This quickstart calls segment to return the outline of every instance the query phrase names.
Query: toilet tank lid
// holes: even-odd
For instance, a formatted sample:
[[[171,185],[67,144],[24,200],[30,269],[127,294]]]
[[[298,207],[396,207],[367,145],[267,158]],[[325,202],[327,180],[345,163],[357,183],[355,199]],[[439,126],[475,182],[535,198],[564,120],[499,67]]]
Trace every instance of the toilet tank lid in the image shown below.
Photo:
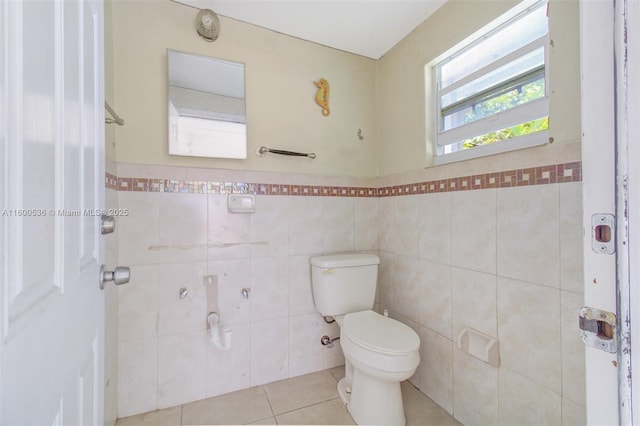
[[[341,253],[343,254],[338,254],[322,256],[315,256],[311,257],[310,261],[312,265],[324,268],[349,267],[371,265],[376,265],[380,263],[380,259],[377,255],[365,253]]]

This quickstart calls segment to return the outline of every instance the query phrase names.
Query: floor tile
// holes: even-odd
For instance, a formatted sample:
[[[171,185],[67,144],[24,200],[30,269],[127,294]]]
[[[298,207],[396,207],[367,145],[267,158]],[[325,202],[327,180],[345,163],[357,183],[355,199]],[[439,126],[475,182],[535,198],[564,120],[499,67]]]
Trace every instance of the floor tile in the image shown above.
[[[330,400],[338,397],[336,380],[328,371],[321,371],[305,375],[264,385],[265,390],[274,414],[279,414]]]
[[[344,366],[323,371],[247,389],[183,405],[120,419],[116,422],[116,426],[149,425],[155,426],[241,424],[270,425],[280,424],[297,425],[355,425],[343,402],[337,397],[336,382],[344,376]],[[406,381],[401,384],[407,422],[407,426],[460,426],[458,422],[410,383]]]
[[[334,399],[329,401],[303,408],[276,416],[278,424],[293,425],[356,425],[346,408],[340,399]]]
[[[173,426],[181,424],[181,417],[182,407],[178,405],[177,407],[173,407],[123,418],[117,420],[116,426],[152,425],[155,426]]]
[[[182,424],[185,425],[244,424],[274,416],[272,412],[262,386],[259,386],[187,404],[183,405]]]
[[[276,425],[278,424],[276,421],[275,417],[270,417],[268,418],[259,420],[254,422],[248,423],[248,425]]]
[[[428,426],[461,425],[444,410],[416,388],[410,382],[406,381],[401,383],[401,388],[403,397],[403,401],[406,418],[407,426]]]
[[[328,370],[325,371],[327,371],[338,381],[343,378],[345,377],[345,366],[343,365],[341,366],[335,367]]]

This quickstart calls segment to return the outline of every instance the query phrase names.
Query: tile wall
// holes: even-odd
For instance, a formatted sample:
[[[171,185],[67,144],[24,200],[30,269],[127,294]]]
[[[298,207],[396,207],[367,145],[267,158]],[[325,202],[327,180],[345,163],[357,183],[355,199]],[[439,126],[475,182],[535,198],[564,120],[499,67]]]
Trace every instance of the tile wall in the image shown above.
[[[309,255],[343,251],[377,251],[377,198],[360,197],[296,197],[285,195],[256,195],[257,211],[253,214],[231,214],[227,212],[227,195],[212,193],[118,191],[118,206],[129,213],[119,219],[119,264],[131,266],[132,278],[130,284],[118,288],[118,413],[120,417],[172,406],[286,378],[334,367],[345,363],[338,345],[331,350],[319,344],[321,335],[339,336],[338,326],[326,324],[315,310],[310,287]],[[207,340],[206,317],[210,311],[218,311],[225,325],[233,330],[231,351],[221,353]],[[130,177],[158,173],[162,176],[184,173],[187,169],[153,168],[139,166],[121,166]],[[206,180],[246,181],[244,174],[200,170]],[[249,300],[242,297],[242,288],[251,288]],[[180,288],[188,289],[187,298],[179,298]],[[273,176],[260,175],[261,182],[270,180]],[[206,281],[205,276],[213,276],[212,282]],[[178,182],[186,176],[176,176]]]
[[[464,424],[554,424],[585,424],[584,348],[577,331],[578,310],[582,303],[582,254],[581,187],[579,182],[541,185],[399,197],[379,198],[379,215],[381,271],[379,306],[385,308],[420,334],[422,344],[420,368],[411,381],[423,392]],[[495,368],[458,349],[456,339],[464,326],[498,338],[500,345],[501,367]]]
[[[308,267],[309,255],[345,251],[370,251],[379,253],[382,259],[376,309],[389,309],[392,315],[414,328],[422,336],[421,365],[411,382],[464,424],[558,424],[584,421],[583,348],[574,326],[582,297],[582,247],[580,162],[499,173],[376,187],[379,180],[119,164],[116,175],[107,175],[107,185],[117,190],[118,207],[130,212],[119,219],[118,264],[132,266],[132,282],[118,289],[118,417],[172,406],[343,364],[340,348],[327,349],[318,344],[322,334],[339,335],[337,327],[325,325],[313,306]],[[496,369],[456,349],[457,334],[466,326],[498,338],[501,346],[501,367]],[[228,327],[234,330],[230,352],[218,351],[207,339],[206,314],[217,310]],[[228,214],[226,207],[226,191],[256,193],[257,212],[253,214]],[[240,295],[243,288],[252,289],[248,301]],[[188,289],[187,298],[179,298],[180,288]]]

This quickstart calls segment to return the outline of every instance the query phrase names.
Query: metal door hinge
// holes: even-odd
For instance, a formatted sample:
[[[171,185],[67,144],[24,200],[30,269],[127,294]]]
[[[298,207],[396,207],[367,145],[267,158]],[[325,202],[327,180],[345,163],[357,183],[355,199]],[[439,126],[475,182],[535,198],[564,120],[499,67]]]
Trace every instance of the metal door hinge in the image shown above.
[[[610,353],[617,353],[616,325],[616,316],[614,313],[590,307],[581,307],[579,315],[579,326],[582,340],[586,344]]]

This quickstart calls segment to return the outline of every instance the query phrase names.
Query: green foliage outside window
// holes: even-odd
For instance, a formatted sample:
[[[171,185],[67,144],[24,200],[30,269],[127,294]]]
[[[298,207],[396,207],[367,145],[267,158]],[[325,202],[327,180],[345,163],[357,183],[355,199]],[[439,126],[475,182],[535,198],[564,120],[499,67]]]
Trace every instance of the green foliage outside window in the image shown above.
[[[544,78],[514,89],[508,92],[480,102],[473,106],[473,111],[466,115],[465,120],[467,122],[475,121],[479,118],[487,116],[539,98],[544,97]],[[463,148],[467,149],[482,145],[487,145],[496,142],[548,129],[548,117],[526,122],[512,127],[489,133],[469,139],[463,140]]]

